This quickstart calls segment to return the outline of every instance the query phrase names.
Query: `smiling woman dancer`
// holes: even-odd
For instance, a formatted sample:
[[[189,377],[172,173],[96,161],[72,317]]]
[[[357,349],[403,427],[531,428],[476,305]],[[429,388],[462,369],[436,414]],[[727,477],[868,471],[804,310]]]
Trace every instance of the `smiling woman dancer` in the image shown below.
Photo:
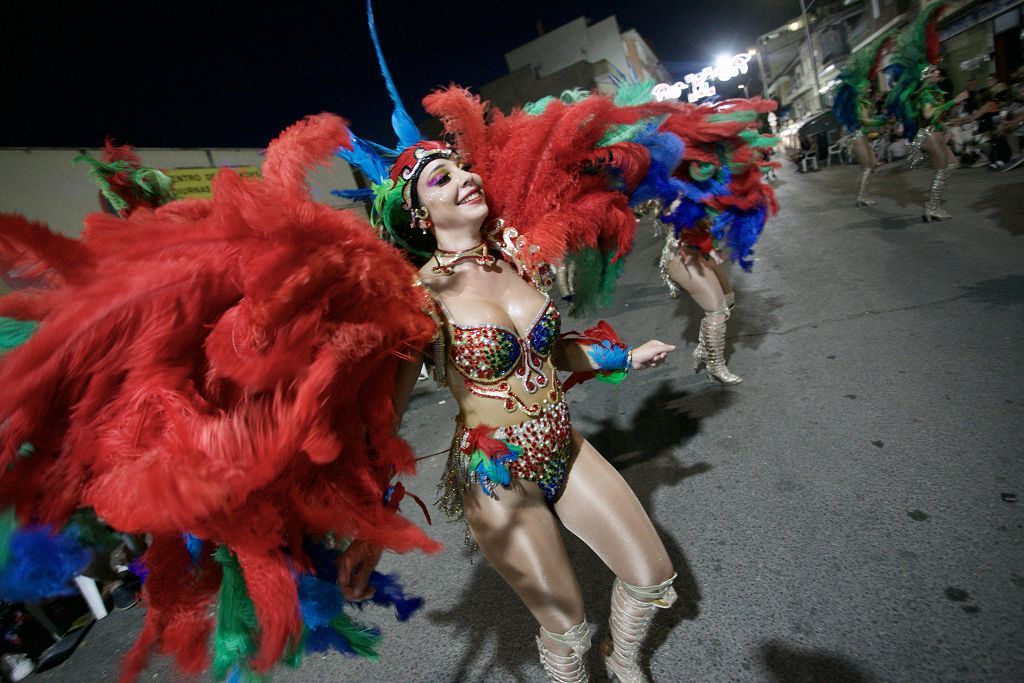
[[[434,295],[444,315],[443,353],[434,360],[461,408],[445,480],[443,507],[453,517],[464,513],[473,536],[486,558],[514,589],[541,625],[538,645],[545,668],[554,680],[582,680],[589,637],[580,588],[557,529],[558,521],[583,540],[607,563],[617,577],[613,591],[609,669],[624,680],[641,680],[637,662],[638,647],[655,609],[672,604],[673,567],[650,520],[620,474],[571,426],[556,370],[593,371],[626,371],[659,365],[674,347],[653,340],[633,349],[610,344],[586,346],[559,336],[559,314],[549,297],[521,278],[515,266],[493,255],[481,228],[488,213],[480,177],[464,166],[450,149],[427,142],[411,149],[394,167],[403,172],[416,227],[433,233],[438,247],[420,273],[423,283]]]

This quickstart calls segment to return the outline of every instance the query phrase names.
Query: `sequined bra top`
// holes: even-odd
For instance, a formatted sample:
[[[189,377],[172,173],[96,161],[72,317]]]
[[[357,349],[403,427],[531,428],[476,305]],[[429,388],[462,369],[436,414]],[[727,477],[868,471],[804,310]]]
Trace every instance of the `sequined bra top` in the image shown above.
[[[503,399],[506,412],[522,410],[531,416],[539,415],[542,409],[541,404],[525,402],[512,391],[508,381],[514,374],[528,394],[533,394],[551,384],[551,379],[544,371],[544,363],[549,357],[560,332],[560,316],[554,303],[548,298],[525,335],[521,338],[515,330],[496,324],[462,325],[451,322],[448,355],[455,367],[463,377],[466,388],[476,396]],[[560,391],[555,386],[549,396],[550,401],[557,400]]]

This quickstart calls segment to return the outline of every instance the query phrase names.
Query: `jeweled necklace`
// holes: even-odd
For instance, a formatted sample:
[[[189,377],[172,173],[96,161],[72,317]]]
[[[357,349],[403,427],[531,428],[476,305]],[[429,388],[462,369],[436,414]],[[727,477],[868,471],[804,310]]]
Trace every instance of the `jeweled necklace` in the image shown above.
[[[432,267],[432,272],[436,274],[449,275],[453,274],[455,266],[462,262],[471,260],[482,266],[495,264],[495,258],[489,254],[487,242],[485,241],[466,250],[456,251],[450,251],[437,248],[432,255],[438,265]]]

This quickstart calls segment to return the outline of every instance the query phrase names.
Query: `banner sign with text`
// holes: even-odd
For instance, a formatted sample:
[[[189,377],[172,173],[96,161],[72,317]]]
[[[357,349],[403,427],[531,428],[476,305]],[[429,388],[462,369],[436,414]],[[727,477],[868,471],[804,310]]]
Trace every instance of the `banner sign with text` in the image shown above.
[[[195,198],[208,199],[212,197],[211,186],[212,180],[220,171],[222,167],[201,167],[197,168],[185,168],[169,169],[165,171],[172,181],[172,192],[175,199]],[[260,168],[256,166],[227,166],[244,178],[260,178]]]

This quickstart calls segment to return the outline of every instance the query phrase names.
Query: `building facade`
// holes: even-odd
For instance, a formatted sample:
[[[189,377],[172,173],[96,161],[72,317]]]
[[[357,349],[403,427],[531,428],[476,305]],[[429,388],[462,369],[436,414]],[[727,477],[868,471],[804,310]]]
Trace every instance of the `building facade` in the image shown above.
[[[549,96],[556,96],[568,89],[578,88],[612,93],[614,89],[614,80],[622,75],[639,80],[667,81],[671,77],[646,42],[634,29],[622,31],[614,15],[597,22],[580,17],[505,54],[509,74],[481,86],[480,93],[483,99],[506,111],[514,107]]]
[[[1024,13],[1024,0],[960,0],[952,3],[940,22],[939,31],[942,46],[943,66],[957,90],[963,89],[969,79],[976,79],[980,84],[988,74],[994,74],[1003,81],[1009,81],[1014,71],[1024,65],[1024,42],[1022,36]]]

